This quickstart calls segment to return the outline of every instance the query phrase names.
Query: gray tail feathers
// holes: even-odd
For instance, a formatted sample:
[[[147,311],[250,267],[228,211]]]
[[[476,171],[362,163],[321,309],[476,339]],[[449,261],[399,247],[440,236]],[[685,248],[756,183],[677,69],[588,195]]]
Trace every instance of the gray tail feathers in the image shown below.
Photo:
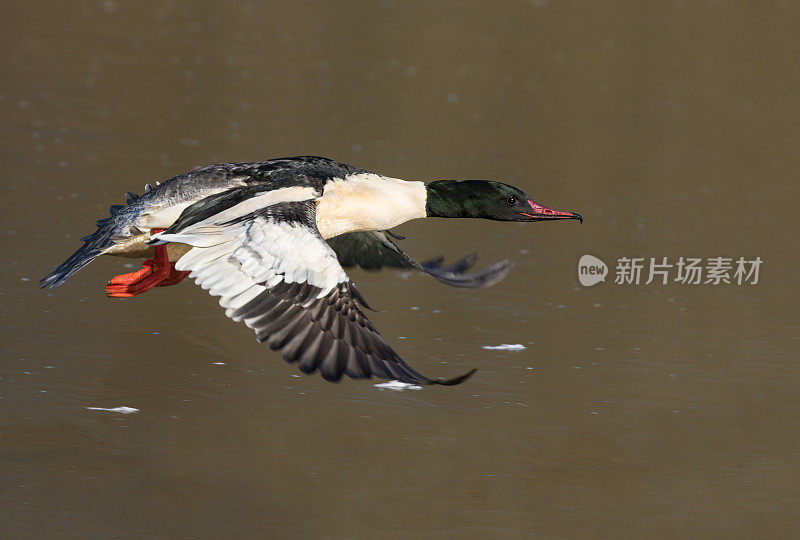
[[[103,219],[97,221],[98,230],[92,234],[81,239],[86,243],[76,251],[64,262],[40,281],[41,287],[57,287],[103,252],[103,250],[114,243],[113,238],[119,236],[119,226],[115,217],[124,206],[114,205],[111,209],[111,217]]]

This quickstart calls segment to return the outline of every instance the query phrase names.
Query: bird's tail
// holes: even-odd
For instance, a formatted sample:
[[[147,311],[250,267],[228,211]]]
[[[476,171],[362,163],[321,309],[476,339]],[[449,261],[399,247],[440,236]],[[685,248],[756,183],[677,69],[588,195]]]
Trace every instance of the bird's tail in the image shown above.
[[[129,236],[130,222],[129,213],[130,206],[114,205],[109,208],[110,217],[98,220],[96,224],[99,229],[92,234],[82,238],[85,244],[77,250],[65,261],[40,281],[41,287],[55,287],[61,284],[74,274],[115,243],[115,238]],[[127,194],[126,198],[129,204],[139,197],[134,194]]]

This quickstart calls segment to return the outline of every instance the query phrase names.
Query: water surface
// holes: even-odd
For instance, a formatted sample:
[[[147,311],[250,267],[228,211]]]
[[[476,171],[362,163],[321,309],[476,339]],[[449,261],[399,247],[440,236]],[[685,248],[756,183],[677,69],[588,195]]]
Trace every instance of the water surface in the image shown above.
[[[797,530],[799,412],[797,226],[799,10],[787,3],[602,2],[386,3],[102,2],[19,2],[6,7],[0,34],[0,168],[2,175],[0,286],[0,525],[7,536],[166,537],[496,537],[789,536]],[[112,275],[130,271],[125,260],[98,260],[57,290],[41,291],[35,283],[68,255],[122,194],[197,166],[222,161],[249,161],[315,153],[405,179],[480,178],[511,182],[553,208],[580,211],[586,222],[517,224],[448,220],[409,223],[398,230],[410,255],[456,257],[475,251],[487,262],[510,257],[517,265],[506,280],[491,288],[460,292],[416,273],[350,273],[373,307],[372,322],[411,365],[430,376],[452,376],[477,366],[477,376],[460,387],[397,392],[350,379],[334,385],[301,373],[254,340],[250,329],[227,320],[215,300],[189,282],[120,302],[106,298],[102,287]],[[758,285],[578,285],[576,263],[584,252],[613,263],[620,257],[756,257],[764,260]],[[124,406],[139,409],[131,415],[92,409]],[[483,349],[502,344],[524,344],[519,352]]]

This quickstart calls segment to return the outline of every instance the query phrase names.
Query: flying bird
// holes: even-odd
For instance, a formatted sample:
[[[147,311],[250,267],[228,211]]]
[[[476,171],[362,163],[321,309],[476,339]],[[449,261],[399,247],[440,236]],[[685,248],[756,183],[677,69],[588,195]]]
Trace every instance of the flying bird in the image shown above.
[[[308,374],[318,370],[327,381],[338,381],[343,374],[353,378],[377,377],[412,384],[454,385],[465,381],[474,371],[449,379],[429,379],[408,366],[383,339],[361,310],[370,308],[343,269],[357,265],[366,269],[415,268],[446,284],[464,288],[488,286],[502,279],[513,265],[504,260],[472,273],[465,272],[476,262],[474,254],[449,267],[442,267],[442,257],[422,264],[404,253],[393,240],[402,239],[390,230],[407,221],[425,217],[468,218],[529,222],[582,218],[578,213],[549,210],[515,187],[498,182],[474,180],[403,181],[321,157],[303,156],[248,163],[225,163],[198,168],[152,186],[146,185],[144,194],[126,193],[126,205],[111,205],[109,217],[97,221],[97,231],[83,238],[84,245],[41,281],[42,287],[56,287],[101,254],[146,259],[141,270],[114,277],[105,288],[108,296],[118,298],[135,296],[158,286],[174,285],[188,276],[213,296],[218,296],[227,316],[254,329],[257,338]]]

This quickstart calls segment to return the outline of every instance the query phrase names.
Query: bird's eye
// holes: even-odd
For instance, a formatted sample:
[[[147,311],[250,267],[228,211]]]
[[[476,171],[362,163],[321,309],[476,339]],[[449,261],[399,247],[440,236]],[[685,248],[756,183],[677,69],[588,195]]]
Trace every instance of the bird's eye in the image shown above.
[[[511,196],[509,196],[506,201],[509,206],[513,206],[515,205],[517,201],[515,197]]]

